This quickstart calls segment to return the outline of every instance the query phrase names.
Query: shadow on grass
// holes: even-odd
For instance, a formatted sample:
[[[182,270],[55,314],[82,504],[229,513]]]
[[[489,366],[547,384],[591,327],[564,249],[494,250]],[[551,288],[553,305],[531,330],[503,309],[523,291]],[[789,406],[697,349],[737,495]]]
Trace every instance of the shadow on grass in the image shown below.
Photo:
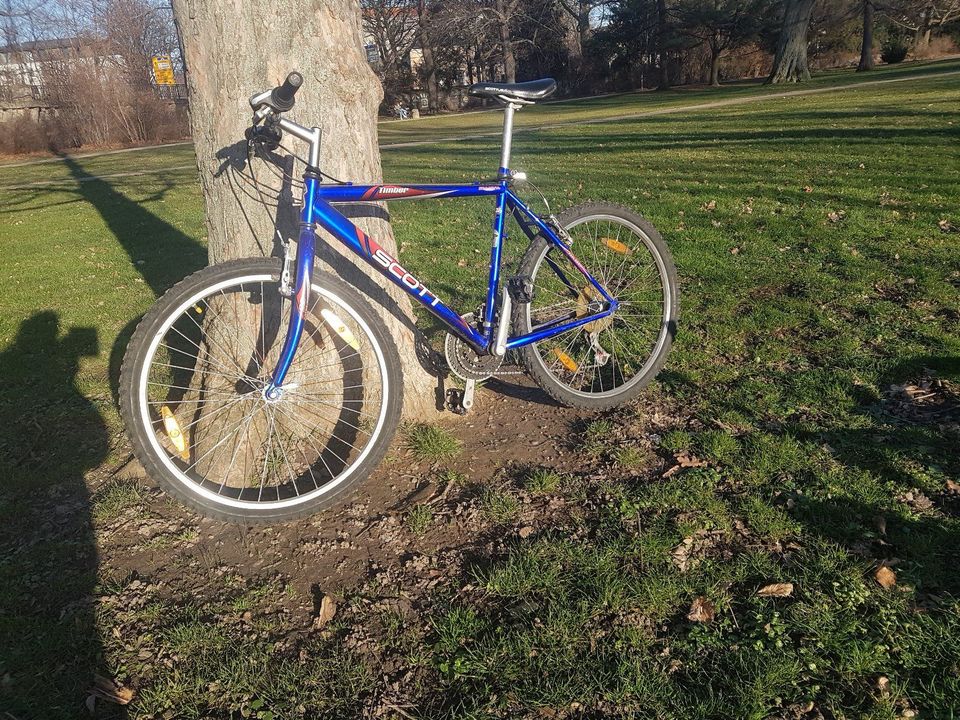
[[[795,513],[808,530],[849,548],[854,554],[880,561],[894,561],[908,582],[927,594],[947,593],[960,596],[960,575],[955,571],[960,561],[960,495],[944,491],[942,482],[925,477],[931,465],[937,466],[948,477],[960,475],[956,430],[952,434],[946,425],[960,421],[960,407],[950,406],[912,420],[886,411],[884,401],[868,398],[861,412],[875,421],[866,429],[836,428],[814,433],[795,431],[796,438],[828,444],[835,458],[844,465],[871,473],[905,502],[888,503],[843,497],[814,499],[800,496]],[[882,389],[911,382],[930,375],[960,383],[960,357],[919,356],[895,363],[881,375],[879,385]],[[853,387],[848,391],[853,398],[863,391]]]
[[[99,340],[96,328],[69,328],[63,333],[57,313],[44,310],[23,321],[13,343],[0,353],[0,376],[5,380],[0,399],[5,420],[0,429],[0,536],[3,549],[0,564],[0,676],[3,686],[3,710],[17,718],[73,718],[85,715],[83,704],[97,671],[110,676],[110,669],[102,667],[102,643],[97,630],[95,597],[99,562],[93,526],[96,498],[90,498],[84,475],[102,464],[110,450],[110,436],[100,408],[85,396],[77,377],[81,358],[99,355]],[[122,194],[109,183],[89,175],[74,158],[62,158],[76,180],[76,199],[92,204],[153,292],[158,294],[206,262],[206,251],[200,244]],[[127,342],[140,318],[131,317],[111,348],[109,378],[114,400],[118,393],[119,366]],[[98,705],[97,717],[103,717],[117,709]]]
[[[83,700],[100,663],[101,645],[95,624],[94,588],[96,583],[98,559],[91,519],[91,502],[83,475],[103,462],[109,450],[108,430],[97,407],[83,395],[76,381],[80,359],[98,354],[97,331],[92,328],[71,328],[62,333],[57,313],[44,310],[23,321],[13,343],[0,354],[0,376],[5,379],[0,401],[5,421],[0,426],[0,536],[3,549],[0,564],[0,677],[4,677],[3,709],[15,717],[73,718],[82,715]]]
[[[96,209],[119,244],[124,248],[137,270],[157,297],[182,278],[207,264],[207,250],[195,239],[188,236],[117,190],[108,182],[91,175],[74,159],[64,155],[63,161],[77,181],[77,195]],[[130,319],[120,332],[111,349],[109,364],[111,390],[115,403],[118,397],[120,366],[127,343],[140,320],[139,316]]]

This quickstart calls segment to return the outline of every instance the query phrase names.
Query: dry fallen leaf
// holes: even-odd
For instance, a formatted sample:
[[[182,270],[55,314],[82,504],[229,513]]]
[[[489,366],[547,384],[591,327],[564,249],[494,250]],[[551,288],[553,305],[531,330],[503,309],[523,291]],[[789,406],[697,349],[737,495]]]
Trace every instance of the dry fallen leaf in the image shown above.
[[[94,675],[94,685],[90,692],[91,697],[95,697],[115,704],[126,705],[130,703],[134,696],[134,692],[132,689],[119,685],[113,679],[107,678],[98,674]]]
[[[675,454],[675,459],[680,467],[704,467],[708,465],[708,463],[690,454],[686,451],[682,451],[682,452]]]
[[[827,215],[828,219],[833,223],[837,223],[843,220],[846,216],[846,212],[842,210],[837,211],[830,211]]]
[[[950,232],[958,229],[956,225],[955,227],[949,220],[944,218],[938,222],[938,226],[942,232]]]
[[[525,539],[534,533],[534,528],[530,526],[525,526],[518,529],[518,534],[521,539]]]
[[[792,593],[795,586],[791,583],[772,583],[774,584],[769,584],[759,589],[756,594],[759,597],[789,597]]]
[[[947,479],[946,484],[946,488],[947,492],[954,494],[960,494],[960,483],[954,482],[953,480]]]
[[[693,601],[687,615],[687,619],[693,622],[706,623],[713,620],[715,613],[715,608],[712,602],[704,596],[700,596]]]
[[[876,686],[879,692],[884,696],[888,695],[890,682],[886,676],[879,676],[876,681]]]
[[[804,185],[803,190],[805,193],[811,193],[813,192],[813,188],[810,186],[805,186]]]
[[[707,211],[712,211],[716,209],[717,205],[716,200],[712,200],[702,205],[701,204],[701,209]]]
[[[897,580],[895,572],[886,566],[881,566],[876,571],[874,576],[877,583],[885,589],[890,589],[896,585]]]
[[[336,603],[331,596],[325,594],[321,602],[320,609],[313,622],[313,629],[319,629],[326,625],[336,614]]]

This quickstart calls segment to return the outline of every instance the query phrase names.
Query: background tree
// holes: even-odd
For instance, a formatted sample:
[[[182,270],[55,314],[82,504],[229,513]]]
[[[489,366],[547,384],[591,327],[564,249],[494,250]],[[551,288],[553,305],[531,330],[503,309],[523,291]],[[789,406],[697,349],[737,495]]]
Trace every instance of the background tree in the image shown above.
[[[618,90],[655,85],[658,81],[658,56],[660,62],[664,62],[664,53],[660,50],[659,20],[656,0],[619,0],[608,7],[609,19],[607,23],[596,29],[589,44],[590,52],[603,59],[603,75],[606,82],[606,89]]]
[[[592,30],[591,23],[591,18],[596,11],[611,4],[611,0],[557,0],[557,7],[560,12],[561,25],[568,65],[567,82],[572,87],[578,87],[585,79],[584,56],[584,46],[588,41]]]
[[[810,80],[810,75],[807,54],[808,41],[807,36],[812,13],[816,0],[784,0],[783,18],[777,44],[772,71],[768,83],[796,82]]]
[[[422,62],[420,73],[426,86],[428,97],[428,109],[432,112],[436,112],[439,105],[439,98],[437,74],[435,59],[433,15],[426,0],[417,0],[417,30],[422,56]]]
[[[924,52],[930,43],[934,29],[942,29],[960,18],[960,0],[887,0],[885,13],[892,22],[912,34],[912,49],[915,54]]]
[[[330,0],[284,5],[282,10],[265,3],[226,4],[215,0],[174,0],[174,6],[183,34],[191,96],[191,121],[206,209],[209,258],[214,263],[240,257],[272,254],[277,233],[293,238],[298,220],[292,208],[275,220],[259,202],[239,174],[244,165],[246,150],[243,138],[251,116],[247,100],[255,92],[282,81],[290,69],[300,69],[306,81],[297,98],[296,116],[305,124],[319,123],[324,133],[320,167],[333,176],[374,181],[382,177],[375,120],[382,90],[366,59],[361,42],[360,6],[355,0]],[[327,268],[348,278],[371,297],[397,344],[405,375],[405,414],[418,417],[429,413],[435,408],[434,380],[421,366],[416,356],[414,328],[408,298],[365,268],[360,269],[337,241],[331,241],[319,259]],[[358,224],[391,252],[397,251],[386,213],[378,206],[357,206],[348,210]],[[289,198],[290,188],[280,189]]]
[[[389,109],[399,100],[401,95],[409,94],[413,84],[413,75],[410,68],[409,57],[411,49],[418,40],[418,25],[415,4],[410,0],[361,0],[361,11],[364,31],[371,38],[377,49],[379,60],[374,65],[380,78],[385,93],[384,106]]]
[[[763,19],[769,5],[768,0],[680,0],[674,12],[681,32],[705,45],[709,52],[710,62],[709,81],[712,86],[719,86],[720,57],[723,53],[741,46],[758,35],[762,27]]]
[[[520,0],[494,0],[490,6],[499,36],[504,74],[504,81],[508,83],[516,83],[516,63],[514,49],[514,40],[512,30],[512,26],[516,20],[517,11],[520,5]]]
[[[863,26],[861,48],[861,54],[857,69],[858,72],[871,70],[874,68],[873,49],[874,13],[875,8],[873,0],[863,0],[862,5]]]
[[[669,70],[669,53],[673,43],[673,36],[667,6],[667,0],[656,0],[657,38],[657,56],[658,80],[657,85],[658,89],[663,90],[669,89],[670,85]]]

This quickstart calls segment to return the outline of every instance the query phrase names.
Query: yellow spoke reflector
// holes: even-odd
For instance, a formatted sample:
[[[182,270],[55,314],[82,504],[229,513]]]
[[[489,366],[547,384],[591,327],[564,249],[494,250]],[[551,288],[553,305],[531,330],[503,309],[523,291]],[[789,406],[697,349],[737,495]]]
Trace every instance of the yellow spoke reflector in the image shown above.
[[[631,254],[632,250],[625,244],[615,239],[609,238],[603,238],[601,241],[607,248],[614,252],[625,255]]]
[[[203,309],[197,304],[193,305],[193,309],[197,314],[201,314],[203,313]]]
[[[555,348],[553,352],[561,364],[570,372],[576,372],[578,368],[578,365],[571,357],[561,350]]]
[[[359,351],[360,347],[359,342],[353,333],[343,322],[337,315],[328,309],[324,308],[319,312],[323,318],[340,337],[346,343],[355,350]]]
[[[189,460],[189,454],[186,448],[186,441],[179,424],[176,418],[170,409],[165,405],[161,407],[161,415],[167,436],[177,449],[181,458],[185,460]]]

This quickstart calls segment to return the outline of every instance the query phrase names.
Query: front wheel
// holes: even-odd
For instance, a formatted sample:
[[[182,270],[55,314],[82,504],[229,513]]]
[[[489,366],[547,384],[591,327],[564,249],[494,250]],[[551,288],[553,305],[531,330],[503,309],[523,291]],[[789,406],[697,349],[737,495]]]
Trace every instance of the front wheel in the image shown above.
[[[280,353],[290,316],[291,300],[280,293],[280,263],[266,259],[235,261],[202,269],[169,290],[140,323],[127,349],[121,371],[121,411],[134,452],[145,468],[166,490],[205,515],[240,522],[280,521],[312,513],[332,502],[379,463],[398,424],[402,389],[395,348],[368,304],[345,282],[323,273],[315,272],[301,340],[279,398],[267,398],[264,392]]]
[[[572,240],[572,251],[591,274],[620,305],[614,314],[521,349],[524,366],[540,387],[561,404],[588,409],[607,409],[632,399],[655,377],[665,363],[675,331],[679,308],[676,270],[668,248],[652,224],[628,208],[608,203],[587,203],[565,210],[557,218]],[[520,275],[532,280],[532,302],[514,304],[513,325],[516,336],[561,319],[569,320],[593,314],[602,297],[567,257],[540,235],[529,246],[520,264]]]

